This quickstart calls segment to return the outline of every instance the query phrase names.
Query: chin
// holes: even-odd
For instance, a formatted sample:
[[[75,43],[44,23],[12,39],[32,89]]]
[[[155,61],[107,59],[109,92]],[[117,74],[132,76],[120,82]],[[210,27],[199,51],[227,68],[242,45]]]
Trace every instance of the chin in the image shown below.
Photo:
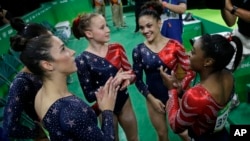
[[[149,43],[153,41],[153,39],[149,38],[147,38],[147,40]]]

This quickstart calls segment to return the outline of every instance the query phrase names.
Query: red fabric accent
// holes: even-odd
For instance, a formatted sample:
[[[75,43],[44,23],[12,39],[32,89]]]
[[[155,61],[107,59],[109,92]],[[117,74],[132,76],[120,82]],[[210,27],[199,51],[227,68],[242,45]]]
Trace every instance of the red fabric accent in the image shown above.
[[[96,103],[91,106],[91,107],[95,112],[97,116],[100,115],[101,111],[99,108],[97,101]]]
[[[126,53],[124,49],[120,44],[116,43],[112,44],[109,44],[109,47],[108,52],[105,58],[114,66],[118,69],[122,68],[124,71],[131,70],[131,66],[126,55]]]
[[[179,133],[184,131],[187,127],[191,127],[196,136],[202,135],[201,134],[213,131],[216,121],[218,111],[223,108],[223,106],[218,104],[211,96],[209,92],[201,85],[196,85],[195,87],[191,88],[184,94],[181,102],[179,106],[178,94],[177,96],[177,90],[169,90],[169,98],[168,102],[166,106],[168,115],[169,123],[174,132]]]
[[[125,49],[120,44],[116,43],[112,44],[109,44],[109,48],[107,54],[105,58],[115,67],[119,70],[121,68],[125,71],[132,70],[131,64],[130,64],[126,55]],[[130,81],[131,84],[134,83],[136,78],[134,76],[134,79]],[[136,74],[132,71],[131,73],[135,75]]]
[[[179,43],[173,40],[169,40],[169,41],[166,45],[158,54],[160,58],[168,67],[176,72],[178,64],[180,64],[181,68],[184,70],[185,74],[184,78],[182,80],[182,87],[185,91],[188,88],[190,81],[194,78],[195,74],[195,72],[190,69],[189,64],[190,64],[188,55],[185,52],[185,50],[183,46]]]

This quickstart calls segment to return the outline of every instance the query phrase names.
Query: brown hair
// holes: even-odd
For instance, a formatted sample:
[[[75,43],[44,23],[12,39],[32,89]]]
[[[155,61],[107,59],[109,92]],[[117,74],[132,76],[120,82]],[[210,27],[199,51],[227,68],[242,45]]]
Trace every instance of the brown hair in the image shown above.
[[[80,39],[82,37],[86,37],[85,33],[83,32],[85,31],[90,27],[90,23],[92,18],[101,14],[93,13],[83,13],[85,14],[78,15],[73,21],[72,27],[71,28],[72,32],[75,37],[75,38]]]

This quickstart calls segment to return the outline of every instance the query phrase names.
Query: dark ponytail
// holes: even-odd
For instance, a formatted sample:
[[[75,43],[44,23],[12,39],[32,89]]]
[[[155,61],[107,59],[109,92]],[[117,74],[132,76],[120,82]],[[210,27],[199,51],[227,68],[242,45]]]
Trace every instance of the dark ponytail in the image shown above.
[[[235,36],[231,36],[228,38],[225,37],[219,34],[215,34],[211,35],[210,34],[206,34],[201,37],[202,45],[202,47],[201,47],[204,52],[206,57],[210,57],[214,59],[215,60],[213,65],[214,71],[219,71],[225,68],[229,63],[232,59],[236,51],[236,53],[232,70],[233,71],[236,69],[239,64],[241,60],[243,47],[242,48],[242,44],[239,38]],[[234,42],[236,46],[236,49],[231,43],[229,42]]]
[[[242,58],[243,48],[243,46],[241,40],[236,36],[232,36],[232,42],[234,42],[236,46],[236,52],[234,61],[232,71],[235,71],[240,63]]]

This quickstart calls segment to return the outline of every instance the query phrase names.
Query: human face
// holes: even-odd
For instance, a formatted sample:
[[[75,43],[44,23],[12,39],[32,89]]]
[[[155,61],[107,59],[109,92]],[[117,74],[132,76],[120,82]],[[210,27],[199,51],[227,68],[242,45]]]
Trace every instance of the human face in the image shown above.
[[[191,69],[198,72],[203,68],[204,68],[204,64],[205,60],[204,52],[201,48],[202,43],[201,40],[202,39],[198,39],[194,42],[193,47],[191,51],[190,58],[190,65]]]
[[[54,60],[50,63],[53,65],[53,70],[63,73],[66,73],[64,74],[68,75],[76,71],[77,69],[75,62],[75,56],[74,58],[75,52],[75,51],[70,49],[67,47],[65,45],[58,37],[54,36],[52,36],[51,41],[52,46],[50,50],[50,53],[53,59]]]
[[[140,31],[146,39],[149,43],[150,42],[154,41],[156,37],[160,35],[160,25],[161,23],[151,16],[146,15],[141,17],[140,16],[138,23],[139,21],[139,27]]]
[[[105,43],[109,41],[110,39],[110,30],[107,26],[105,19],[102,15],[100,15],[93,17],[91,20],[90,25],[90,29],[87,34],[89,37],[90,40],[91,38],[97,42]]]

